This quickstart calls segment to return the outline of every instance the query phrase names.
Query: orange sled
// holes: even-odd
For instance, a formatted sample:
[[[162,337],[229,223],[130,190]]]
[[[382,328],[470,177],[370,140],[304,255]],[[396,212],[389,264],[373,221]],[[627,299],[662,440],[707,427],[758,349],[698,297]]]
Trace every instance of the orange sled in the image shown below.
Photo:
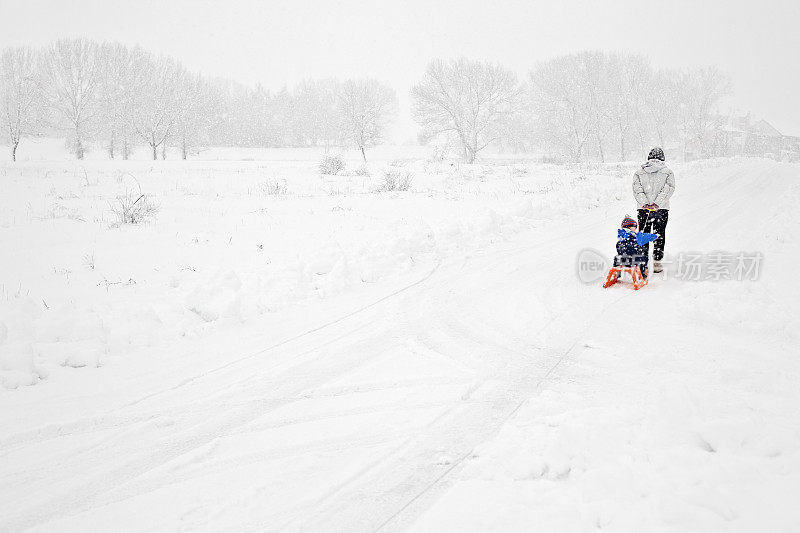
[[[648,279],[643,276],[639,266],[632,267],[626,266],[617,266],[610,269],[603,287],[606,288],[616,283],[621,277],[621,273],[628,273],[633,281],[634,289],[638,290],[648,283]]]

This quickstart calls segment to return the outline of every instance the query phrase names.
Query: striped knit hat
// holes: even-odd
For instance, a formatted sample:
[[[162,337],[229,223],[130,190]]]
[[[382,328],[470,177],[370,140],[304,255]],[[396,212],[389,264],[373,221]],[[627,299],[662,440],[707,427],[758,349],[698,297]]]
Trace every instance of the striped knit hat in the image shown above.
[[[661,147],[655,147],[650,150],[648,157],[648,160],[653,159],[657,159],[663,161],[665,161],[665,156],[663,151]]]
[[[636,220],[635,220],[631,217],[626,215],[621,224],[622,229],[632,228],[636,228],[638,224]]]

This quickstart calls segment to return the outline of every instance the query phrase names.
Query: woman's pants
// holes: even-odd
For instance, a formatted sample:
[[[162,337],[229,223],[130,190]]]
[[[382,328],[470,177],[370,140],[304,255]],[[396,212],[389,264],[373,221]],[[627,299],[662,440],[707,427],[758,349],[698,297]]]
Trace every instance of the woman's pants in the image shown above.
[[[644,209],[638,209],[638,216],[639,232],[652,233],[658,234],[658,238],[654,242],[654,250],[653,255],[654,261],[661,261],[664,255],[665,237],[669,211],[665,209],[659,209],[655,211],[651,211]],[[649,255],[649,242],[645,246],[645,253]]]

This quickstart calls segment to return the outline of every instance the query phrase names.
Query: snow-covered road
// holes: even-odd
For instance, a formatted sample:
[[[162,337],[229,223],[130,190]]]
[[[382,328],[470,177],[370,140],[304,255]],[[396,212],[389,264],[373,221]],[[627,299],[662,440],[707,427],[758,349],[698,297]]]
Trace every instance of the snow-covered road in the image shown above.
[[[603,291],[598,284],[582,285],[575,273],[575,257],[586,246],[610,254],[621,212],[597,209],[561,219],[467,255],[443,257],[413,270],[404,282],[348,294],[316,306],[294,308],[209,335],[162,364],[107,368],[103,383],[84,388],[79,398],[68,386],[37,397],[35,390],[2,398],[8,409],[26,411],[27,428],[14,417],[13,431],[0,433],[0,530],[96,531],[187,530],[231,531],[528,530],[537,526],[582,529],[593,525],[627,527],[748,527],[767,520],[765,502],[800,489],[800,396],[794,389],[798,379],[798,288],[785,285],[787,270],[798,262],[798,222],[785,212],[800,199],[799,166],[752,160],[679,180],[669,225],[668,252],[762,252],[764,269],[758,282],[675,280],[675,268],[637,293],[624,284]],[[706,495],[716,489],[713,518],[686,510],[673,500],[695,505],[677,480],[692,478]],[[777,526],[797,526],[800,515],[789,505],[771,516]],[[669,509],[654,518],[649,509]],[[624,461],[623,474],[612,467]]]

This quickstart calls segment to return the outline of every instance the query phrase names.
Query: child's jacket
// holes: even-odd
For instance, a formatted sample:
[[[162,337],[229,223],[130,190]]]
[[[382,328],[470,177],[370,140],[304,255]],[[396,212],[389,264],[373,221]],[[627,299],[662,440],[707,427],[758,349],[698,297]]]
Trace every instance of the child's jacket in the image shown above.
[[[629,233],[622,229],[618,229],[618,241],[616,246],[617,256],[615,257],[614,266],[640,266],[643,270],[647,265],[647,250],[645,246],[659,236],[656,234],[639,232],[635,233]]]

